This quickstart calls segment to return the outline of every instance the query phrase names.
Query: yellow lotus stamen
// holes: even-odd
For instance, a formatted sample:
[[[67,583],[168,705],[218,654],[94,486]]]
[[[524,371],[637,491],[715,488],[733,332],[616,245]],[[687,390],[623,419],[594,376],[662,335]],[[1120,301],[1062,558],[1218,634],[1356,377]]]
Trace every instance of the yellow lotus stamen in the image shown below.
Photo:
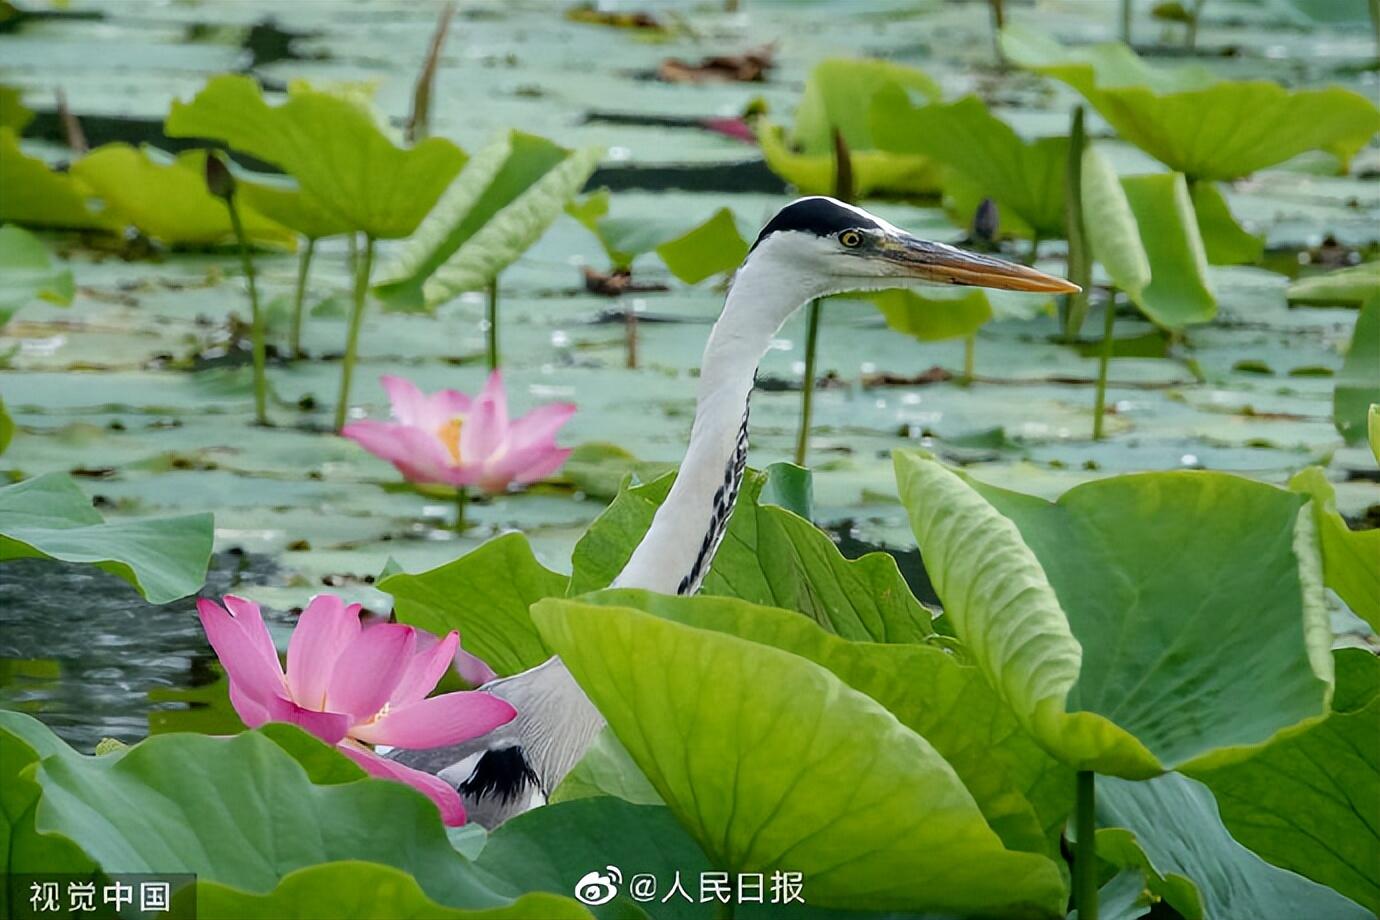
[[[452,461],[457,465],[461,463],[460,448],[460,437],[463,421],[462,417],[456,417],[449,420],[437,430],[437,435],[450,454]]]

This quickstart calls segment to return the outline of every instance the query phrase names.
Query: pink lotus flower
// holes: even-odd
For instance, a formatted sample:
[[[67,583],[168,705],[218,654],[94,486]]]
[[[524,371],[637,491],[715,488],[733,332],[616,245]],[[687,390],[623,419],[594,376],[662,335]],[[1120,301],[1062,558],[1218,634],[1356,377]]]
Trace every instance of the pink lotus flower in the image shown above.
[[[371,775],[409,784],[436,802],[446,825],[463,825],[466,815],[457,791],[437,777],[375,755],[367,745],[380,744],[417,750],[449,745],[478,737],[510,721],[516,715],[512,705],[490,694],[471,690],[426,697],[455,659],[460,637],[454,630],[441,639],[409,626],[394,624],[361,625],[358,604],[347,607],[339,597],[321,594],[310,601],[290,638],[285,674],[257,603],[227,594],[224,608],[209,599],[197,599],[202,626],[228,677],[230,700],[239,716],[250,729],[271,721],[290,722],[335,747]]]
[[[411,482],[477,487],[488,492],[501,492],[511,483],[528,483],[541,480],[559,468],[571,451],[556,446],[555,434],[576,410],[571,403],[543,405],[511,423],[508,416],[507,399],[500,372],[495,370],[489,377],[482,392],[475,399],[451,389],[427,396],[408,380],[388,375],[380,379],[390,398],[394,422],[358,421],[344,427],[341,434],[358,442],[370,452],[392,463]]]

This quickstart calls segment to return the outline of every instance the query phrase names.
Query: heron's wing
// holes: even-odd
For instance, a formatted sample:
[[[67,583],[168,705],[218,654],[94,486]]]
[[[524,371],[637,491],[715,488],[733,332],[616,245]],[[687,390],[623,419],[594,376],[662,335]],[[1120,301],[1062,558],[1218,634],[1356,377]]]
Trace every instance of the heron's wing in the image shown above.
[[[490,829],[515,814],[544,803],[547,796],[573,768],[605,723],[559,658],[553,657],[540,665],[519,674],[489,682],[480,688],[511,703],[518,712],[513,721],[479,738],[448,747],[425,750],[395,750],[385,755],[410,767],[434,774],[459,789],[469,816]],[[512,776],[493,776],[494,771],[509,771]]]

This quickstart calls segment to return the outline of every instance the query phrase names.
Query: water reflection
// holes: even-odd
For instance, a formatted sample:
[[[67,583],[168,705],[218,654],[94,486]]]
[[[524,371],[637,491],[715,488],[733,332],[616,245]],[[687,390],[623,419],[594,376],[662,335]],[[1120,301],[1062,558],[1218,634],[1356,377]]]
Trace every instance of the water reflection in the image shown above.
[[[89,753],[103,736],[133,743],[149,733],[151,719],[157,729],[224,730],[223,688],[215,686],[220,677],[212,651],[206,641],[191,598],[164,605],[147,604],[126,582],[93,567],[61,564],[45,560],[17,560],[0,565],[0,706],[35,715],[78,750]],[[214,597],[246,584],[263,583],[275,573],[275,564],[267,558],[225,552],[214,557],[203,594]],[[265,610],[265,619],[290,621],[290,617]]]

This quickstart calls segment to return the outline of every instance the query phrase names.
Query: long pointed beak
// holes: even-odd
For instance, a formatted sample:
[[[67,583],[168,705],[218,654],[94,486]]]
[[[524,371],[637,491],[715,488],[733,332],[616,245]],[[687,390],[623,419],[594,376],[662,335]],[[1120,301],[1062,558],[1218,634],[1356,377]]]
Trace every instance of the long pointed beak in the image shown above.
[[[1047,274],[1026,266],[992,257],[969,252],[941,243],[926,241],[904,234],[898,236],[889,234],[879,247],[879,255],[898,268],[900,275],[934,283],[983,287],[1017,291],[1051,293],[1076,293],[1082,288],[1062,278]]]

